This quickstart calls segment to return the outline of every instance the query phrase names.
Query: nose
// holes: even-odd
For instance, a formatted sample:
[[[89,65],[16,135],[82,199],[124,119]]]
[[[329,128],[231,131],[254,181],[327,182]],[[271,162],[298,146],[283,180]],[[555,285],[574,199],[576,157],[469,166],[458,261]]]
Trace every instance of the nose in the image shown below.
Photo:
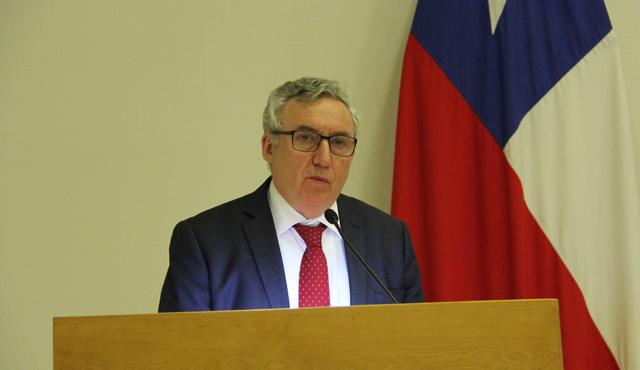
[[[332,157],[331,159],[331,154],[330,147],[328,139],[322,139],[318,147],[314,153],[313,160],[313,164],[322,167],[329,167],[331,163]]]

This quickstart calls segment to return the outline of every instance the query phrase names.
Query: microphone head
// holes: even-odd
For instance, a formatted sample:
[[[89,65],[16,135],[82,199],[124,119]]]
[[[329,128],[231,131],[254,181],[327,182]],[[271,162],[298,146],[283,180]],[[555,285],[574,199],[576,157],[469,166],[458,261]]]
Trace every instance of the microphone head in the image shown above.
[[[338,226],[338,222],[339,218],[336,212],[331,209],[327,209],[324,213],[324,215],[327,221],[334,225]]]

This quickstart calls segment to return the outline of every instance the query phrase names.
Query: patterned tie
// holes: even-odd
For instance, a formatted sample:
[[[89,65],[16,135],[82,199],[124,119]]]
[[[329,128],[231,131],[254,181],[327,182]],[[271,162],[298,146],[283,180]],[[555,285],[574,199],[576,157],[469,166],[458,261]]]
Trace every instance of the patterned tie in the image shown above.
[[[321,224],[315,227],[305,226],[297,223],[294,228],[302,238],[307,246],[303,255],[300,268],[299,281],[299,307],[321,307],[330,305],[327,262],[321,245],[322,234],[327,226]]]

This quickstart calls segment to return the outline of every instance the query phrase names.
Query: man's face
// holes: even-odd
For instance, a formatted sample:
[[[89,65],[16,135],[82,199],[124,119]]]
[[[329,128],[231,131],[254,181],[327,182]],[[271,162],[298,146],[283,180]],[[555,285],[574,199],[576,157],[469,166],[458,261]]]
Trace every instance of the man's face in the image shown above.
[[[337,199],[347,179],[351,162],[353,157],[341,157],[332,154],[327,140],[322,140],[317,150],[313,152],[301,152],[292,147],[291,136],[283,135],[276,136],[272,139],[267,133],[262,136],[262,157],[271,165],[272,179],[278,191],[293,208],[308,218],[318,217]],[[310,104],[298,102],[295,98],[286,103],[281,114],[282,131],[302,129],[315,132],[325,136],[342,135],[354,136],[354,127],[351,115],[347,107],[338,100],[330,98],[321,98]],[[279,141],[275,146],[272,140]]]

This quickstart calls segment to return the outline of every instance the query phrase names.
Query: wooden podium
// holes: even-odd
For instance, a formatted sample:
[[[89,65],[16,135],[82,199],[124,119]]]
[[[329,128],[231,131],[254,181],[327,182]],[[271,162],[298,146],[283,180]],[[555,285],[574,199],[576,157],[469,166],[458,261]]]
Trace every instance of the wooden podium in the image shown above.
[[[360,369],[563,369],[558,306],[557,300],[511,300],[507,301],[490,301],[342,307],[338,308],[259,310],[53,318],[53,351],[54,369]]]

